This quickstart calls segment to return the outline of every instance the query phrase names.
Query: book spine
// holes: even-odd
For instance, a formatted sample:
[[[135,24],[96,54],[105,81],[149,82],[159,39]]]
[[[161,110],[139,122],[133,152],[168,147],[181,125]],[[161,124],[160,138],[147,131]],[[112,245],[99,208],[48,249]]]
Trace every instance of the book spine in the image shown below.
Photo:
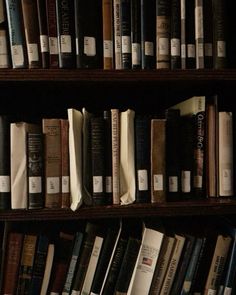
[[[122,69],[121,49],[121,0],[113,0],[113,19],[114,37],[114,44],[115,62],[115,69]]]
[[[195,34],[195,3],[194,1],[196,0],[190,0],[186,1],[186,16],[187,14],[186,21],[186,68],[196,69],[196,53]]]
[[[27,57],[25,39],[23,24],[23,19],[20,1],[8,0],[6,0],[7,20],[8,20],[9,30],[10,49],[11,51],[12,67],[15,68],[26,68],[28,64]]]
[[[92,118],[91,119],[91,152],[93,187],[93,204],[96,205],[102,205],[106,204],[105,195],[105,161],[104,144],[105,140],[104,135],[104,121],[103,117],[94,117]]]
[[[59,119],[43,119],[42,123],[43,127],[43,132],[45,135],[45,155],[44,159],[45,173],[45,208],[61,208],[61,125]]]
[[[40,47],[40,51],[42,66],[42,68],[48,68],[49,66],[49,47],[48,28],[47,11],[46,4],[46,0],[45,1],[37,0],[37,9],[39,25],[39,29]]]
[[[8,24],[6,12],[5,2],[6,1],[2,0],[0,2],[0,68],[10,68],[11,66],[9,52],[10,54],[9,41],[8,35],[9,33],[8,28]]]
[[[28,209],[39,209],[44,207],[44,198],[43,181],[44,177],[43,172],[43,137],[41,133],[27,133],[27,167],[28,189]]]
[[[49,67],[52,68],[58,68],[59,66],[58,46],[57,27],[56,8],[56,1],[54,0],[46,0],[46,8],[48,31],[49,52]]]
[[[196,67],[197,69],[201,69],[204,68],[204,37],[203,18],[203,0],[195,0],[195,34],[196,54]]]
[[[11,208],[11,195],[10,176],[10,123],[9,119],[5,116],[0,116],[0,208],[5,210]]]
[[[171,69],[177,69],[181,68],[181,44],[180,40],[181,36],[181,28],[180,7],[180,1],[178,0],[172,0],[171,2],[171,6],[170,27],[170,64]]]
[[[112,69],[114,68],[113,57],[113,19],[112,10],[113,12],[112,0],[103,0],[102,5],[103,28],[103,69]]]
[[[169,69],[170,67],[170,0],[165,1],[159,0],[157,0],[156,3],[156,68],[159,69],[164,68]]]
[[[131,58],[131,66],[133,69],[137,69],[141,68],[141,5],[140,0],[131,0]]]
[[[186,45],[186,0],[180,0],[180,10],[181,28],[181,69],[186,69],[186,50],[187,52]]]
[[[60,119],[61,127],[61,178],[62,176],[61,182],[62,202],[62,208],[69,208],[70,206],[70,186],[69,157],[69,121],[66,119]]]
[[[146,0],[141,0],[141,55],[142,69],[155,69],[156,63],[156,55],[155,57],[156,51],[156,0],[144,1]]]
[[[205,68],[213,68],[213,17],[212,0],[206,0],[204,1],[203,2],[203,15],[204,35],[204,62]]]
[[[132,65],[132,60],[131,41],[131,1],[129,0],[121,0],[121,45],[122,65],[122,69],[130,69]]]
[[[74,10],[74,6],[73,1],[67,0],[64,1],[56,0],[56,9],[57,31],[58,42],[59,62],[59,68],[75,68],[75,34],[74,29],[75,27],[73,14]]]
[[[119,110],[117,109],[111,109],[111,118],[112,146],[112,184],[113,190],[112,188],[113,194],[113,204],[116,205],[120,204],[120,125]]]
[[[28,64],[29,68],[41,68],[40,47],[39,30],[39,26],[37,9],[37,5],[36,1],[28,0],[21,0],[22,9],[23,15],[23,21],[24,25],[26,42],[28,59]]]

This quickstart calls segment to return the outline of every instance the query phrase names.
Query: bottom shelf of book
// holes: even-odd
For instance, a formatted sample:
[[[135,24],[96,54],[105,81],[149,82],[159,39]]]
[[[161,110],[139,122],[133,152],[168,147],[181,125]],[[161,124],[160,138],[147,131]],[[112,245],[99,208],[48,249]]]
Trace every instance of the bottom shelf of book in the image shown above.
[[[198,292],[202,295],[229,289],[235,292],[236,270],[236,227],[235,218],[216,215],[214,216],[180,216],[150,217],[112,218],[107,223],[107,218],[95,220],[85,219],[79,220],[36,220],[6,221],[2,227],[1,270],[1,294],[12,294],[16,293],[23,294],[97,294],[110,295],[129,294],[133,295],[154,294],[185,294]]]

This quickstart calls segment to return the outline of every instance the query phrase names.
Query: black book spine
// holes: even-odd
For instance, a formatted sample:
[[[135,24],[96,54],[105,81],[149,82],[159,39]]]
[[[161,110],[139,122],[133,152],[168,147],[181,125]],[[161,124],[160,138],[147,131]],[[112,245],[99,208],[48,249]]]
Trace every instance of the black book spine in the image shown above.
[[[186,67],[189,68],[193,69],[196,68],[196,54],[195,35],[195,13],[194,15],[195,7],[195,0],[187,0],[186,3]]]
[[[48,31],[47,14],[46,5],[46,1],[44,0],[37,0],[37,4],[38,18],[39,24],[40,44],[40,50],[41,56],[42,68],[48,68],[49,66],[49,46]]]
[[[75,55],[76,57],[75,48],[75,31],[74,33],[75,28],[74,19],[73,15],[74,9],[73,1],[69,0],[59,1],[61,0],[56,0],[56,6],[57,28],[58,41],[59,59],[59,68],[75,68]]]
[[[156,51],[156,0],[151,0],[147,1],[145,0],[141,0],[141,43],[142,65],[142,69],[155,69],[156,57],[155,55]]]
[[[136,203],[145,203],[150,202],[150,142],[151,122],[148,116],[141,117],[137,116],[135,119],[135,151],[136,173],[136,182],[137,186],[136,191]]]
[[[122,68],[125,69],[129,69],[131,68],[132,60],[131,62],[132,57],[131,50],[131,4],[130,0],[121,0],[121,36],[122,42],[121,46],[122,58]]]
[[[5,116],[0,116],[0,209],[6,210],[11,208],[11,198],[10,179],[10,124],[9,119]]]
[[[105,128],[104,119],[101,117],[91,117],[91,151],[92,167],[93,189],[93,201],[94,205],[102,205],[106,204],[105,195],[105,148],[104,150],[105,144],[105,135],[104,137]]]
[[[111,124],[111,112],[109,111],[104,111],[104,115],[105,133],[105,181],[105,190],[106,200],[106,204],[111,204],[113,203],[112,192],[112,143]]]
[[[170,39],[171,45],[170,43],[171,65],[171,69],[177,69],[181,68],[181,46],[180,42],[181,34],[181,28],[180,9],[180,1],[178,0],[172,0],[171,3],[171,10],[170,27],[171,25],[170,32]]]
[[[133,69],[137,69],[141,68],[141,7],[140,0],[131,0],[131,41],[132,61],[132,67]]]
[[[212,0],[207,0],[203,1],[203,16],[204,36],[204,62],[205,68],[213,68],[213,23],[212,4]]]
[[[40,133],[27,133],[27,157],[28,161],[27,165],[28,191],[28,209],[39,209],[44,207],[44,201],[43,178],[44,180],[43,173],[43,135]]]
[[[174,201],[179,200],[180,196],[180,182],[181,176],[180,178],[181,173],[180,162],[180,111],[173,109],[167,109],[165,115],[167,120],[166,123],[166,163],[167,185],[167,201]]]

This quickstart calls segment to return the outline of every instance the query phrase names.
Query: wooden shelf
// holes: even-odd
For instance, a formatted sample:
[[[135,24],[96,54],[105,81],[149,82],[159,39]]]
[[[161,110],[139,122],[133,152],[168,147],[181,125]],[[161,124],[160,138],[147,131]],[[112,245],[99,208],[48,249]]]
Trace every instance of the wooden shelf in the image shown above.
[[[194,69],[190,70],[110,70],[78,69],[0,69],[0,82],[5,82],[9,81],[14,82],[27,82],[34,81],[43,82],[41,81],[50,82],[48,81],[63,82],[74,81],[87,82],[92,81],[97,83],[100,82],[124,82],[128,83],[135,82],[153,82],[157,81],[161,82],[176,81],[211,81],[236,81],[236,69],[222,69],[218,70],[208,69],[198,70]]]
[[[225,215],[236,214],[236,200],[228,199],[211,199],[207,200],[192,201],[180,202],[171,202],[160,204],[135,204],[123,206],[101,206],[80,208],[74,212],[69,209],[54,209],[32,210],[12,210],[0,212],[0,221],[19,221],[42,220],[61,220],[94,219],[119,218],[123,218],[127,217],[131,218],[144,217],[165,217],[198,216],[221,215]]]

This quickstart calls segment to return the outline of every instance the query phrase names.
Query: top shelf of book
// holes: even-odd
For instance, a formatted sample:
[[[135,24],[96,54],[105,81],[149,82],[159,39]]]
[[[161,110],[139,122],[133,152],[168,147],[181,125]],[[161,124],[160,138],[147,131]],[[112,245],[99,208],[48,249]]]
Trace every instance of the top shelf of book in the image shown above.
[[[126,82],[130,83],[133,82],[166,82],[171,81],[175,82],[182,81],[192,81],[196,82],[207,81],[236,81],[236,69],[209,69],[167,70],[163,69],[155,70],[113,70],[91,69],[15,69],[0,69],[0,82],[32,82],[30,81],[39,82],[46,82],[50,81],[61,82],[102,82],[100,83],[119,82],[123,83]]]

